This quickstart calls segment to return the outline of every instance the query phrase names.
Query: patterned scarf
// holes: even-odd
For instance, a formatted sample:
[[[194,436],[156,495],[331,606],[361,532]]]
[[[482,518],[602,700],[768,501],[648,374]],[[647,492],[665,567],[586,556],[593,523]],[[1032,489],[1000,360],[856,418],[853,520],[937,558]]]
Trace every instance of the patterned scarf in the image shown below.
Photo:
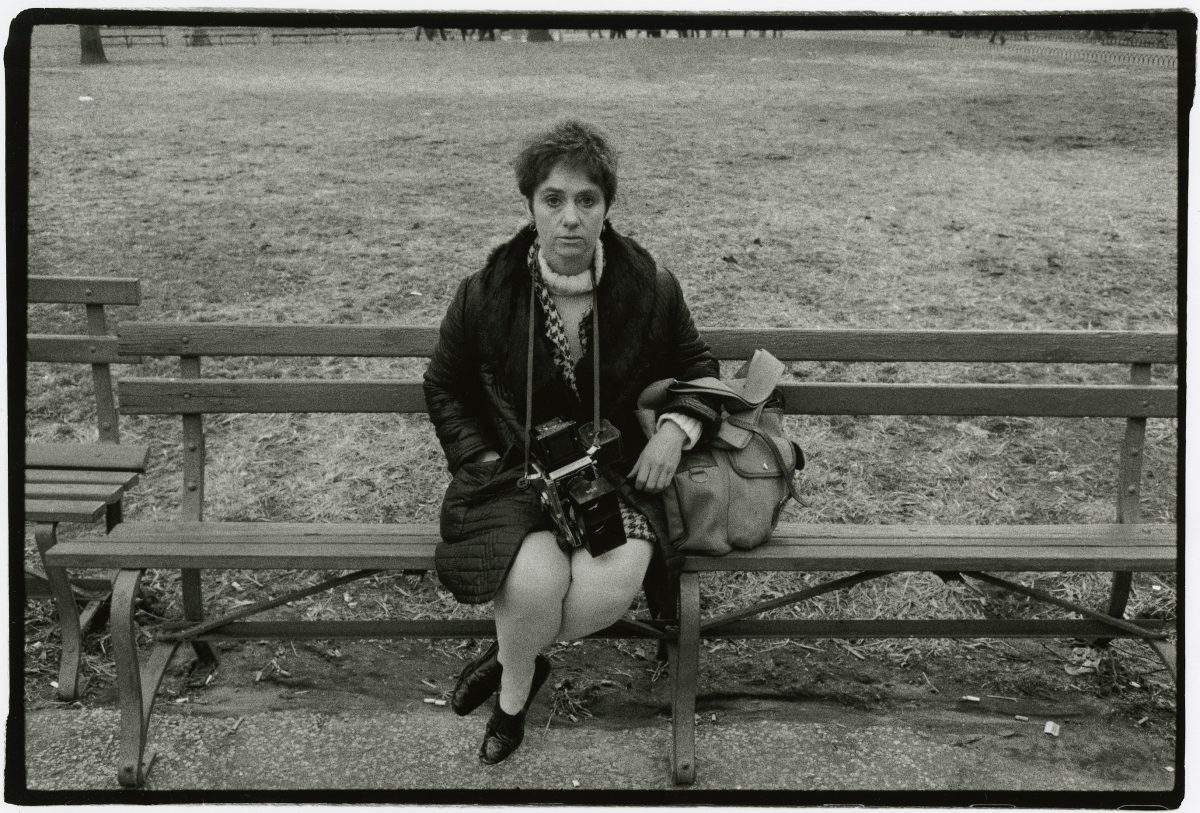
[[[528,267],[538,302],[546,319],[546,335],[552,344],[554,361],[561,377],[576,397],[580,397],[575,372],[575,365],[577,360],[573,358],[563,321],[554,303],[553,298],[542,276],[538,258],[540,243],[535,240],[530,249],[528,257]],[[591,331],[593,315],[590,309],[582,318],[579,329],[579,337],[583,354],[587,353]]]

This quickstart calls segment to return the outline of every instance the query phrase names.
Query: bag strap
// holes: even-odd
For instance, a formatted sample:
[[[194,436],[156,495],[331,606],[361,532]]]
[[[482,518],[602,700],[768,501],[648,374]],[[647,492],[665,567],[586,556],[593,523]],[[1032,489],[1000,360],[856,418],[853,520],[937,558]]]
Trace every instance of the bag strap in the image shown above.
[[[524,472],[526,477],[532,476],[531,463],[531,442],[533,393],[533,371],[535,328],[535,307],[536,303],[535,284],[531,274],[530,285],[529,322],[527,348],[527,363],[526,368],[527,376],[524,445]]]
[[[592,315],[593,337],[592,355],[593,369],[593,431],[592,446],[598,446],[600,431],[600,348],[598,301],[598,282],[595,265],[595,259],[589,267],[592,286]]]
[[[794,479],[794,472],[788,472],[786,462],[772,438],[760,427],[756,425],[749,425],[744,428],[762,439],[769,449],[781,471],[786,487],[785,492],[777,504],[773,512],[772,521],[776,522],[789,496],[799,503],[801,498],[795,488]]]
[[[532,276],[536,271],[531,265],[529,319],[528,339],[527,343],[525,433],[525,473],[528,477],[532,472],[530,467],[533,396],[533,369],[535,332],[536,282]],[[600,361],[598,296],[597,289],[598,283],[594,262],[589,269],[592,285],[592,315],[593,337],[592,345],[593,363],[593,431],[592,445],[597,446],[600,434]]]

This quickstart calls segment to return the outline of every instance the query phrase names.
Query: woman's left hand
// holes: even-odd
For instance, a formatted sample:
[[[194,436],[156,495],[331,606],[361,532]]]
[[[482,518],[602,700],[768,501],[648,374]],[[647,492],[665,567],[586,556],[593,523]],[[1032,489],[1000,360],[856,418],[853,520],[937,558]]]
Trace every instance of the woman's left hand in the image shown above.
[[[651,493],[661,492],[669,485],[677,470],[680,461],[682,448],[687,438],[682,428],[672,421],[664,421],[662,425],[650,439],[628,477],[634,479],[634,486],[639,490]]]

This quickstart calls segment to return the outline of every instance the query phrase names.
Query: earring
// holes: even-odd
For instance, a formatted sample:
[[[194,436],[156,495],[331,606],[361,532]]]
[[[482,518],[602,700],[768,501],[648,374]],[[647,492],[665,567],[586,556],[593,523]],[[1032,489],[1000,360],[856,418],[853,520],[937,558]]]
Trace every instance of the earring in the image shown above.
[[[528,225],[528,229],[532,234],[536,235],[537,233],[536,223],[531,220]]]

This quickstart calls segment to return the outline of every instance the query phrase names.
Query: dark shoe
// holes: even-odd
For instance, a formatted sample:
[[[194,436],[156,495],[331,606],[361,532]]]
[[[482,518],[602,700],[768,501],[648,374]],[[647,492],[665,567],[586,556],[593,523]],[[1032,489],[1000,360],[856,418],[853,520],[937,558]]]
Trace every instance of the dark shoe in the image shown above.
[[[500,684],[502,668],[498,660],[498,642],[494,642],[486,651],[466,666],[458,677],[451,699],[451,706],[456,715],[465,716],[478,707],[496,692]]]
[[[520,712],[512,716],[502,710],[498,697],[485,731],[485,737],[479,751],[479,758],[482,763],[489,765],[496,764],[504,760],[518,748],[523,740],[525,718],[537,692],[548,676],[550,669],[549,660],[540,654],[535,661],[535,668],[528,696]]]

